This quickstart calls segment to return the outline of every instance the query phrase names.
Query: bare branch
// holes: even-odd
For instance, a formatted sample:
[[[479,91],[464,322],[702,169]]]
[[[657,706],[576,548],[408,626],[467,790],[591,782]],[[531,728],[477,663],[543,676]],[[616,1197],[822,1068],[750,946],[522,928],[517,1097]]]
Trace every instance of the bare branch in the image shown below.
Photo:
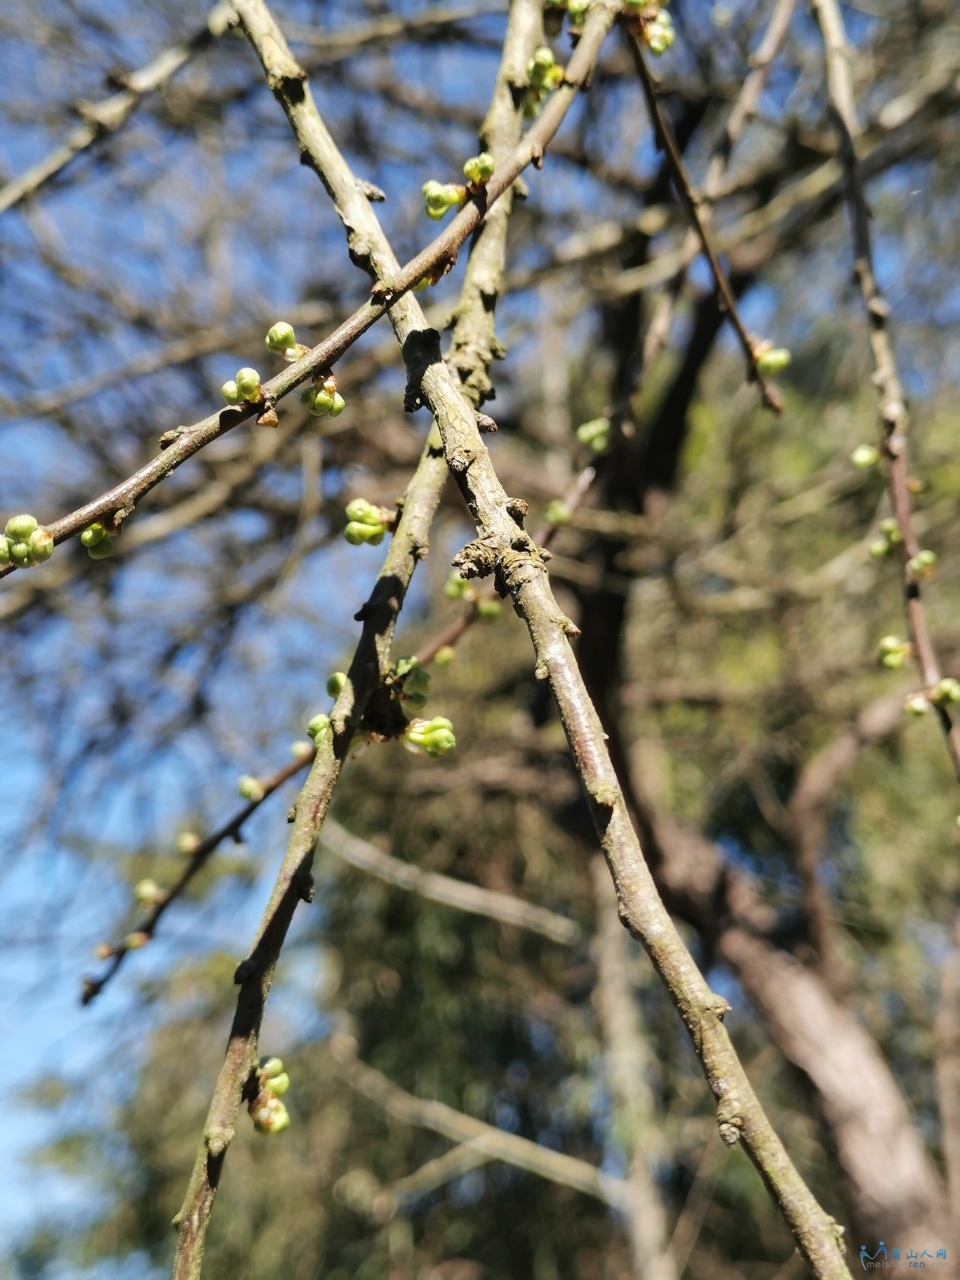
[[[950,1222],[953,1226],[953,1248],[960,1248],[960,921],[955,920],[949,948],[943,960],[941,970],[939,1004],[936,1023],[936,1072],[943,1137],[943,1149],[947,1173]]]

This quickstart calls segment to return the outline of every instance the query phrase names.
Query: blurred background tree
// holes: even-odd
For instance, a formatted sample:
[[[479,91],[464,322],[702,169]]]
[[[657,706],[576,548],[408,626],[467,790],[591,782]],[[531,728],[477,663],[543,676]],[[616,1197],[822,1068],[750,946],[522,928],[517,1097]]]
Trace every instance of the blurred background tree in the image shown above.
[[[712,226],[750,335],[792,350],[779,418],[761,407],[703,258],[687,251],[688,218],[651,129],[629,39],[617,28],[545,160],[513,203],[494,339],[478,354],[458,329],[450,360],[500,429],[490,444],[504,486],[530,504],[529,529],[554,521],[550,575],[563,608],[582,628],[577,652],[660,890],[711,985],[734,1006],[726,1021],[758,1094],[811,1188],[845,1231],[852,1266],[861,1247],[937,1252],[960,1217],[960,990],[954,921],[960,897],[958,795],[934,715],[902,716],[923,683],[915,665],[880,667],[877,641],[905,631],[897,556],[871,555],[891,514],[882,463],[857,469],[850,452],[879,442],[867,323],[856,285],[819,29],[803,5],[776,7],[786,27],[748,126],[718,176],[709,163],[773,13],[769,4],[674,2],[675,43],[653,67],[689,176],[715,203]],[[520,622],[507,607],[480,619],[433,670],[428,713],[454,721],[457,750],[437,763],[374,743],[344,769],[310,907],[297,912],[260,1038],[291,1075],[289,1130],[265,1137],[241,1113],[206,1251],[209,1277],[450,1280],[804,1276],[805,1265],[747,1156],[717,1139],[713,1103],[682,1025],[643,952],[622,930],[557,713]],[[92,946],[137,928],[134,886],[181,875],[185,831],[204,837],[237,811],[236,776],[272,776],[321,711],[327,674],[346,665],[382,551],[344,543],[345,505],[359,497],[391,509],[417,465],[430,415],[405,415],[402,352],[380,324],[336,366],[345,413],[316,419],[290,396],[275,432],[244,424],[200,452],[139,504],[110,559],[94,561],[72,540],[45,565],[5,581],[3,917],[7,1043],[5,1266],[11,1277],[162,1276],[234,1003],[233,971],[248,945],[283,851],[293,778],[235,829],[95,1001],[78,1006]],[[156,452],[158,436],[209,411],[239,364],[268,368],[262,335],[279,318],[316,343],[368,295],[324,190],[307,168],[231,12],[183,3],[98,7],[12,1],[0,19],[6,49],[0,158],[2,509],[52,520],[119,481]],[[960,31],[949,3],[859,0],[844,7],[876,256],[913,418],[911,482],[920,542],[939,556],[925,604],[944,672],[960,677],[957,419],[957,125]],[[276,13],[332,133],[356,172],[387,196],[377,211],[401,261],[432,237],[420,186],[459,179],[494,90],[507,15],[496,7],[380,6],[286,3]],[[467,508],[450,482],[400,624],[395,654],[416,653],[470,609],[444,592],[451,557],[474,535]],[[467,248],[424,300],[432,325],[453,327]],[[545,10],[546,43],[566,62],[570,16]],[[575,508],[562,499],[589,464],[598,474]],[[594,450],[575,429],[601,417],[610,423]],[[543,911],[505,917],[502,896]],[[485,891],[462,911],[459,885]]]

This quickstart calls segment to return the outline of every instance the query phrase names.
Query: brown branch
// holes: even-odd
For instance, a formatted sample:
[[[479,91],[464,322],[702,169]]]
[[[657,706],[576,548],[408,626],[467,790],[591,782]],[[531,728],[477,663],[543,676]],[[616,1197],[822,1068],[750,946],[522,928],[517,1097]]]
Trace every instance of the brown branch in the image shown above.
[[[124,78],[124,88],[119,92],[96,103],[83,105],[79,110],[84,122],[70,133],[65,143],[23,174],[0,187],[0,214],[34,194],[47,182],[64,169],[69,162],[101,138],[115,132],[127,121],[145,94],[162,86],[193,56],[226,31],[232,17],[232,7],[226,3],[218,3],[211,10],[204,26],[192,38],[161,53],[147,64]]]
[[[439,1102],[415,1097],[394,1084],[381,1073],[359,1061],[356,1056],[356,1043],[350,1036],[338,1035],[332,1039],[330,1049],[338,1076],[352,1089],[403,1123],[432,1130],[459,1143],[469,1142],[490,1159],[497,1159],[622,1209],[625,1203],[625,1187],[620,1179],[603,1173],[588,1163],[496,1128]]]
[[[922,572],[913,563],[920,549],[914,530],[908,476],[907,443],[910,424],[888,324],[890,309],[878,286],[873,269],[869,211],[857,163],[853,140],[858,133],[851,68],[842,17],[836,0],[812,0],[824,39],[828,85],[839,133],[847,183],[847,196],[855,261],[854,266],[868,318],[875,371],[872,378],[878,389],[883,448],[889,461],[888,480],[891,507],[899,528],[906,614],[914,650],[928,697],[943,678],[930,634],[921,595]],[[960,781],[960,728],[945,705],[934,706],[956,776]]]
[[[942,1142],[947,1175],[950,1215],[953,1231],[952,1246],[960,1250],[960,916],[954,922],[949,948],[942,963],[938,1012],[936,1022],[936,1072],[943,1137]]]
[[[627,25],[638,71],[657,141],[664,149],[674,184],[686,208],[711,269],[723,307],[738,336],[745,355],[751,379],[757,382],[764,404],[776,413],[781,411],[782,403],[776,390],[759,371],[755,346],[741,318],[733,291],[706,230],[699,206],[699,198],[695,195],[684,170],[680,153],[670,128],[659,106],[655,84],[645,60],[642,41],[633,22]]]

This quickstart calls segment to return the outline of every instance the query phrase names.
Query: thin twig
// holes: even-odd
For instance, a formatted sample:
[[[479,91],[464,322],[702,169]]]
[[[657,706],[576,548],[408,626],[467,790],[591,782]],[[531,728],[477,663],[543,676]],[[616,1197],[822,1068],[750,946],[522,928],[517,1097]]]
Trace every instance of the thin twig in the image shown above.
[[[824,39],[828,86],[840,139],[840,148],[846,172],[855,271],[868,318],[875,369],[873,380],[878,389],[883,448],[889,461],[888,484],[891,507],[899,529],[906,615],[916,658],[928,697],[935,691],[942,674],[930,634],[921,595],[922,570],[915,568],[914,559],[921,549],[914,530],[908,475],[907,443],[910,424],[888,324],[890,308],[877,283],[873,267],[869,211],[854,150],[854,139],[858,132],[851,66],[842,17],[836,0],[812,0]],[[960,781],[960,730],[945,705],[934,705],[956,776]]]
[[[99,139],[116,131],[127,121],[145,94],[162,86],[191,58],[228,29],[232,14],[232,6],[220,2],[211,9],[204,26],[192,38],[161,53],[147,64],[124,78],[124,89],[99,102],[80,107],[83,123],[70,133],[65,143],[24,173],[0,187],[0,214],[32,195],[65,168],[69,162]]]
[[[757,382],[764,404],[778,414],[782,410],[782,402],[776,390],[759,371],[757,355],[754,344],[740,316],[732,289],[707,233],[699,207],[699,197],[695,195],[684,170],[681,157],[671,130],[659,106],[655,84],[644,57],[642,41],[635,28],[635,24],[629,23],[628,29],[642,86],[656,137],[666,154],[674,184],[687,210],[710,266],[723,306],[738,336],[746,358],[751,378]]]

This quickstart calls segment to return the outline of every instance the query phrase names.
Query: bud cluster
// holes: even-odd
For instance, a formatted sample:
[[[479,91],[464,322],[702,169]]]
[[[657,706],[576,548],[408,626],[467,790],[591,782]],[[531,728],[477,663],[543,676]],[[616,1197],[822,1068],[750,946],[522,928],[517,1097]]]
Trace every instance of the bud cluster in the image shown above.
[[[468,192],[465,186],[449,183],[441,183],[435,180],[428,180],[422,187],[422,191],[425,201],[425,213],[428,218],[437,221],[442,220],[450,208],[462,206],[466,201]]]
[[[363,498],[357,498],[350,502],[345,509],[348,522],[344,531],[345,538],[352,545],[359,545],[364,542],[373,545],[379,545],[392,523],[391,514],[385,508],[375,506]]]
[[[91,559],[98,560],[107,559],[113,555],[114,549],[112,538],[108,535],[105,528],[101,522],[94,522],[83,531],[80,536],[81,543],[87,550],[88,555]]]
[[[478,617],[488,621],[493,620],[500,616],[502,609],[500,601],[483,596],[465,579],[457,572],[453,572],[447,580],[443,589],[446,597],[455,600],[461,600],[465,603],[476,607]]]
[[[882,665],[890,669],[898,669],[904,666],[908,659],[912,656],[913,650],[912,644],[894,635],[887,635],[880,640],[878,648],[878,656]]]
[[[656,3],[650,3],[646,0],[624,0],[625,11],[634,13],[640,20],[642,37],[652,53],[657,56],[662,55],[674,42],[675,32],[670,15],[665,6],[666,0]]]
[[[898,522],[893,518],[886,518],[879,523],[880,536],[870,544],[869,549],[871,556],[878,558],[883,558],[890,554],[894,547],[902,543],[902,536]]]
[[[399,690],[400,699],[418,710],[423,708],[429,695],[432,677],[421,666],[417,658],[413,656],[399,659],[388,681]]]
[[[524,97],[524,116],[530,120],[536,116],[542,103],[551,91],[563,83],[565,69],[557,64],[553,52],[547,45],[539,47],[527,66],[528,87]]]
[[[287,1092],[290,1083],[288,1075],[284,1072],[282,1061],[274,1056],[260,1059],[257,1075],[260,1088],[258,1094],[249,1102],[248,1111],[257,1130],[266,1133],[279,1133],[290,1126],[290,1116],[281,1098]]]
[[[934,551],[927,549],[921,549],[908,562],[908,568],[915,577],[922,578],[930,577],[938,558]]]
[[[319,380],[305,387],[300,394],[300,402],[305,405],[313,416],[321,417],[325,416],[338,417],[345,409],[345,400],[337,390],[337,382],[333,373],[327,373]]]
[[[319,746],[320,741],[324,736],[329,728],[330,724],[330,720],[329,716],[323,713],[318,713],[311,718],[307,725],[307,732],[315,746]]]
[[[605,417],[601,417],[582,424],[577,428],[575,433],[578,441],[596,454],[603,454],[609,449],[611,425],[609,419]]]
[[[424,753],[432,760],[438,759],[456,747],[456,741],[451,720],[438,716],[428,721],[420,718],[415,718],[410,721],[404,733],[400,736],[400,740],[406,748],[415,754]]]
[[[12,517],[6,522],[5,531],[0,538],[0,567],[12,562],[19,568],[32,568],[50,559],[54,550],[54,541],[52,535],[40,525],[34,516],[27,514]]]
[[[463,166],[463,171],[472,186],[479,188],[483,187],[493,175],[495,167],[493,156],[488,152],[484,151],[478,155],[467,160]]]
[[[255,777],[248,775],[242,775],[238,780],[238,792],[241,797],[251,801],[259,802],[263,800],[265,795],[265,790],[261,782]]]
[[[143,879],[136,884],[134,891],[134,895],[138,904],[142,909],[158,905],[164,902],[167,897],[167,892],[163,889],[152,879]]]
[[[231,405],[244,403],[259,404],[264,399],[259,372],[251,367],[243,367],[236,373],[235,378],[224,383],[221,389],[224,400]]]
[[[265,339],[265,346],[272,352],[280,355],[287,363],[292,363],[308,352],[309,348],[297,342],[294,327],[287,322],[278,321],[269,329]]]
[[[938,706],[944,706],[960,702],[960,682],[953,678],[945,677],[939,681],[927,695],[930,702]]]
[[[753,352],[757,370],[760,375],[766,377],[772,377],[779,373],[791,363],[792,357],[791,352],[786,347],[776,348],[768,339],[754,345]]]

